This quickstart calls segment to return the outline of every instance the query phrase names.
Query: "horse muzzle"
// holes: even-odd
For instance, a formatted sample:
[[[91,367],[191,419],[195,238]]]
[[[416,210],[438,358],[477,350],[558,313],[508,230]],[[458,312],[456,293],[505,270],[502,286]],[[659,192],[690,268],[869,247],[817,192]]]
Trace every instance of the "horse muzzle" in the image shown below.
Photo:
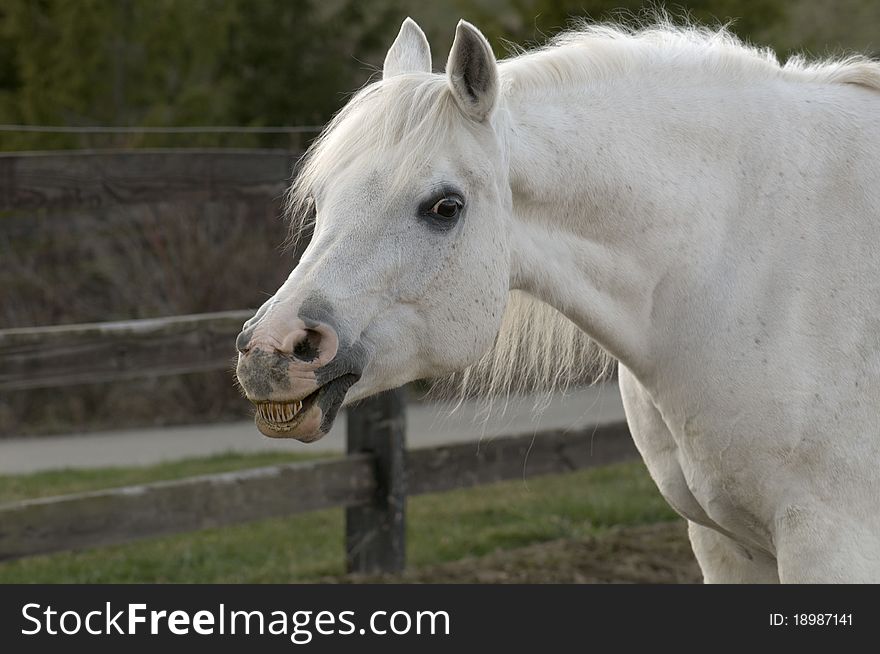
[[[329,431],[349,389],[360,377],[366,358],[363,347],[357,344],[349,346],[342,345],[330,310],[322,302],[312,301],[320,317],[299,312],[299,317],[291,317],[280,304],[273,305],[247,322],[236,340],[239,355],[236,372],[240,385],[246,396],[255,406],[255,423],[261,433],[272,438],[291,438],[306,442],[316,441]]]

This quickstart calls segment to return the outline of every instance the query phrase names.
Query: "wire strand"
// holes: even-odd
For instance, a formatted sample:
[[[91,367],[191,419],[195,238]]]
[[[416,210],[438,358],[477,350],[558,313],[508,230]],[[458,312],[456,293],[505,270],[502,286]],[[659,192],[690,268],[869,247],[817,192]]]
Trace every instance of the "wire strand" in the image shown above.
[[[0,124],[0,132],[28,132],[51,133],[139,134],[217,133],[262,134],[283,134],[316,133],[321,131],[322,126],[268,126],[264,127],[250,126],[176,126],[169,127],[135,126],[78,126],[28,125]]]

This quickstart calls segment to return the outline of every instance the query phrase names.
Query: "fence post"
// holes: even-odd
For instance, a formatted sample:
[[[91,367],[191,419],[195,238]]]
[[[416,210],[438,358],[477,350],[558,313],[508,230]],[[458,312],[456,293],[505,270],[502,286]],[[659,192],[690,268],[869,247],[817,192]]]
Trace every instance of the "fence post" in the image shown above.
[[[405,565],[405,504],[406,500],[405,437],[405,390],[401,388],[386,392],[364,401],[348,411],[347,450],[349,454],[367,452],[376,458],[377,492],[372,504],[346,508],[346,547],[348,571],[362,573],[401,572]]]

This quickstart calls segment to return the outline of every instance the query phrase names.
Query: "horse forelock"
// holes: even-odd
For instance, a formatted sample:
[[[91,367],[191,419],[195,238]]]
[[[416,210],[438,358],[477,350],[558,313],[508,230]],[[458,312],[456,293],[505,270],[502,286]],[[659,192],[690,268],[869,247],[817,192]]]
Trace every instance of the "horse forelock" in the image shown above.
[[[383,183],[390,195],[400,192],[416,171],[424,167],[446,139],[455,121],[464,122],[461,113],[455,105],[444,76],[430,73],[416,73],[399,75],[366,85],[335,115],[298,163],[296,174],[286,196],[286,213],[289,220],[291,242],[297,242],[313,217],[313,195],[325,188],[354,162],[362,160],[375,160],[381,154],[393,158],[394,165],[382,166]]]

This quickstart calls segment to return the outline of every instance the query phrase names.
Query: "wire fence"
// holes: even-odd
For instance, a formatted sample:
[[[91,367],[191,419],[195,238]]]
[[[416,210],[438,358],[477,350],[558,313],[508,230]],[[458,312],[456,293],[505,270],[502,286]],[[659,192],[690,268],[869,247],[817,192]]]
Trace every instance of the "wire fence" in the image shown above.
[[[242,148],[265,147],[298,150],[304,149],[322,130],[321,125],[269,126],[216,125],[159,126],[85,125],[56,125],[0,124],[0,151],[35,151],[81,149],[132,149],[180,147],[209,147],[213,148],[234,147]]]
[[[322,127],[313,125],[301,126],[146,126],[71,126],[0,124],[0,132],[45,133],[80,134],[237,134],[304,134],[321,132]]]

